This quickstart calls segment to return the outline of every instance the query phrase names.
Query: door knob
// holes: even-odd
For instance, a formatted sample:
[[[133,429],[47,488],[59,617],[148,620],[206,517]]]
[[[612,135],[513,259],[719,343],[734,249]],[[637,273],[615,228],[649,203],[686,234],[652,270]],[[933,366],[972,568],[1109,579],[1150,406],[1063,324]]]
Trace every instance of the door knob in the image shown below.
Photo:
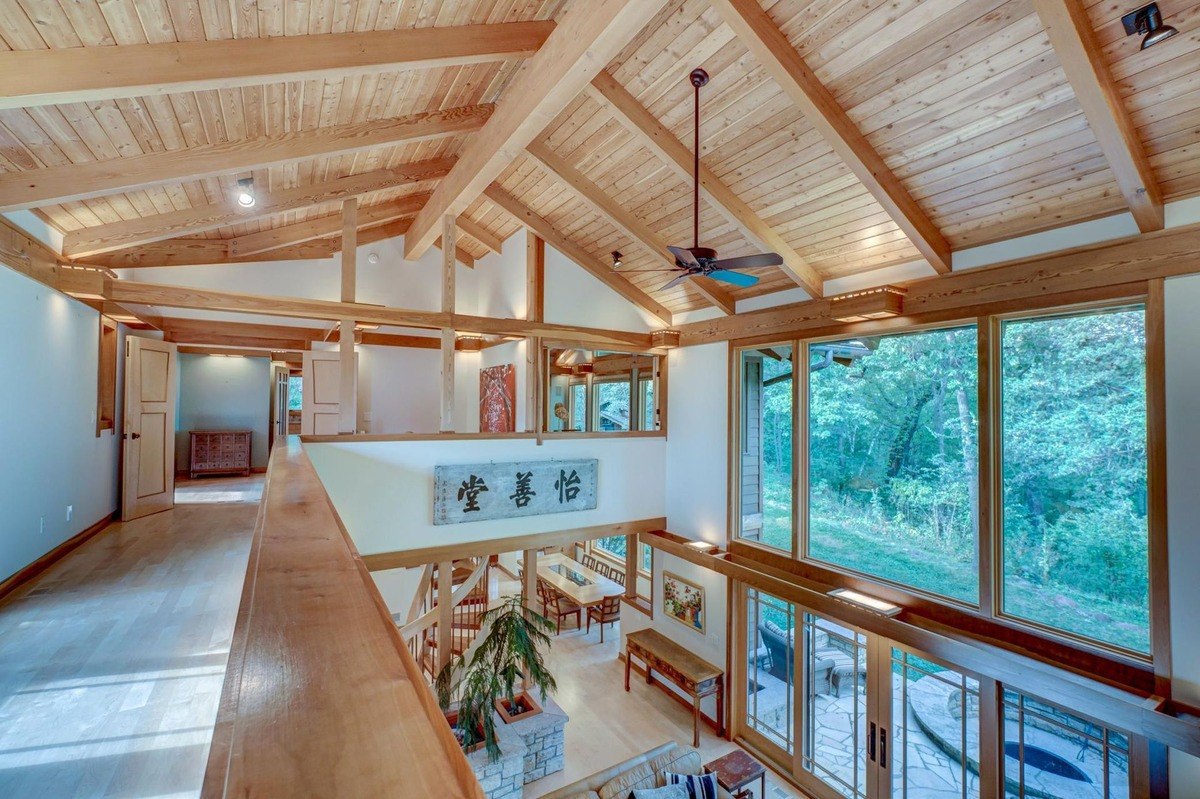
[[[136,433],[132,433],[130,437],[134,440],[140,439],[140,434],[135,432]]]

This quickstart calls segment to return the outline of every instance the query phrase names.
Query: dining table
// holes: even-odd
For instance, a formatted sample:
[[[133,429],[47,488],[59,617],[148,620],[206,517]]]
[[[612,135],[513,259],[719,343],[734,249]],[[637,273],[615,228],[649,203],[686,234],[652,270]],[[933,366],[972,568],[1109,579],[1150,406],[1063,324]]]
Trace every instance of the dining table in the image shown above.
[[[539,578],[558,590],[576,604],[584,608],[601,604],[605,598],[624,595],[625,587],[613,580],[604,576],[562,553],[555,553],[539,557],[537,564],[537,574]]]

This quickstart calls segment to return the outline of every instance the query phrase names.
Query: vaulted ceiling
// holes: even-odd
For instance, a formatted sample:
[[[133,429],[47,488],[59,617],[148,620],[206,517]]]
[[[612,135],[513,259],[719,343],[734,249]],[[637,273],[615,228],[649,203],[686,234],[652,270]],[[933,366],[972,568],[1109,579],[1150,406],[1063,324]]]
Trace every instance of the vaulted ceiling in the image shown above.
[[[459,243],[465,255],[480,257],[523,224],[513,215],[513,202],[599,268],[623,252],[627,279],[673,313],[923,259],[950,251],[1125,211],[1135,202],[1109,128],[1098,124],[1085,86],[1087,67],[1069,48],[1070,32],[1050,26],[1056,0],[675,0],[466,209]],[[381,226],[413,215],[502,96],[523,58],[502,53],[491,60],[27,106],[20,98],[0,103],[0,207],[35,207],[84,259],[120,265],[122,256],[161,252],[185,239],[236,241],[227,257],[300,241],[338,213],[342,196],[360,195],[360,215]],[[137,45],[557,20],[576,0],[19,0],[0,13],[0,39],[9,50],[128,47]],[[1124,142],[1143,161],[1145,182],[1168,201],[1200,193],[1200,2],[1160,3],[1167,22],[1181,34],[1142,52],[1119,17],[1133,8],[1106,1],[1083,0],[1084,37],[1115,89],[1108,104],[1129,121]],[[729,257],[769,247],[785,254],[785,267],[759,271],[758,285],[728,291],[689,283],[664,293],[660,243],[690,245],[692,89],[686,75],[703,65],[713,80],[703,91],[702,160],[707,172],[701,218],[702,241]],[[357,138],[356,151],[239,168],[222,144],[294,143],[315,131]],[[51,188],[30,200],[27,185],[64,166],[102,163],[115,189],[84,199]],[[228,214],[238,178],[252,176],[258,193],[279,201],[247,217]],[[433,112],[455,121],[416,141],[405,130],[432,122],[423,116],[388,127],[377,122]],[[806,115],[802,93],[817,86],[831,123]],[[176,173],[155,171],[148,154],[177,154]],[[120,250],[128,242],[168,238],[157,249]],[[190,158],[206,154],[218,164],[188,173]],[[788,65],[808,72],[789,86]]]

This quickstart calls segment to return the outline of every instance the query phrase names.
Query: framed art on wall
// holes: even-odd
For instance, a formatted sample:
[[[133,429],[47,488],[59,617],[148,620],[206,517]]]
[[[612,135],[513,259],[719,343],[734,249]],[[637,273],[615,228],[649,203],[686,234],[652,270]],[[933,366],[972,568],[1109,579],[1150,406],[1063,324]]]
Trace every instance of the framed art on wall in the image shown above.
[[[705,595],[702,587],[670,572],[663,571],[663,609],[666,614],[700,634],[705,634]]]
[[[493,433],[514,432],[516,410],[515,369],[512,363],[480,369],[480,433]]]

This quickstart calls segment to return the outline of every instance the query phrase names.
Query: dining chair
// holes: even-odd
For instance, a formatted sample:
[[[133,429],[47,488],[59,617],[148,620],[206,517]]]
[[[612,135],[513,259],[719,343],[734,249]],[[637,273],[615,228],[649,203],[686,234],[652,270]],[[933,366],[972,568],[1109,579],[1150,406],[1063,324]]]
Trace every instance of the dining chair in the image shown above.
[[[604,642],[604,625],[616,623],[620,618],[620,610],[621,598],[617,596],[603,598],[601,605],[589,607],[587,611],[587,625],[585,634],[590,633],[590,626],[593,620],[597,621],[600,626],[600,643]]]
[[[595,571],[598,571],[598,566],[599,564],[596,557],[590,554],[585,554],[582,558],[582,565]]]
[[[626,585],[625,573],[624,570],[613,567],[610,570],[609,578],[615,582],[622,586]]]
[[[546,610],[545,617],[554,619],[556,627],[556,634],[561,634],[561,622],[564,617],[574,616],[577,630],[582,627],[582,608],[552,586],[546,584],[545,589],[546,594],[543,600]]]

